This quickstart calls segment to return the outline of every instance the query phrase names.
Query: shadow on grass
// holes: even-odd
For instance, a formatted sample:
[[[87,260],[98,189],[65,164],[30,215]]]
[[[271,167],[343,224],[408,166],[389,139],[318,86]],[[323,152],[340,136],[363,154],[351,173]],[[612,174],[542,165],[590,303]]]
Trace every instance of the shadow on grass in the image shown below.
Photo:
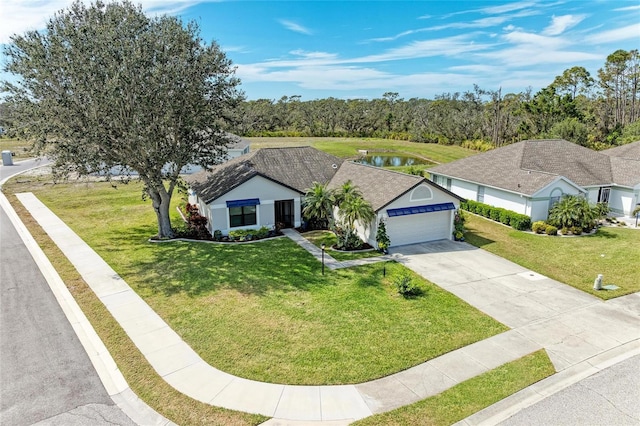
[[[496,241],[481,236],[472,232],[469,232],[465,233],[465,241],[472,245],[476,247],[482,247],[493,243]]]
[[[251,244],[225,245],[197,242],[174,241],[161,243],[150,243],[142,235],[148,236],[148,228],[132,228],[127,232],[109,240],[109,246],[102,249],[109,256],[113,255],[124,259],[125,264],[118,265],[121,273],[125,278],[129,277],[139,288],[169,296],[178,293],[184,293],[190,296],[197,296],[223,289],[232,289],[244,294],[263,295],[271,290],[286,291],[306,290],[313,286],[322,285],[332,281],[331,277],[322,278],[320,262],[288,239],[283,238]]]
[[[619,238],[619,235],[612,233],[604,228],[600,228],[594,235],[587,236],[593,238],[597,238],[614,239]]]

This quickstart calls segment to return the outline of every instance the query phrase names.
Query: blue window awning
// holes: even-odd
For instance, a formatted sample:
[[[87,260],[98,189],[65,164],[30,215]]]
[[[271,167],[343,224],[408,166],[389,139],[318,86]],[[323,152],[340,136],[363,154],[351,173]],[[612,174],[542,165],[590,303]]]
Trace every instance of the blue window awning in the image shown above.
[[[417,214],[426,213],[437,212],[451,210],[455,210],[455,207],[453,203],[442,203],[438,204],[434,204],[401,208],[393,209],[387,209],[387,213],[389,217],[393,217],[400,216]]]
[[[255,206],[260,204],[259,198],[255,198],[251,199],[246,199],[240,200],[226,201],[227,207],[229,208],[234,207]]]

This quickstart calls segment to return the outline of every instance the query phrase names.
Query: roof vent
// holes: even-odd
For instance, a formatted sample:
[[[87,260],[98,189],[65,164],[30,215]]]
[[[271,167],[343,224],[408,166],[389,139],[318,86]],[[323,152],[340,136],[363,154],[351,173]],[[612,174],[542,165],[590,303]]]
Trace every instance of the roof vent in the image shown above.
[[[335,169],[339,168],[338,167],[337,164],[332,164],[332,168]]]

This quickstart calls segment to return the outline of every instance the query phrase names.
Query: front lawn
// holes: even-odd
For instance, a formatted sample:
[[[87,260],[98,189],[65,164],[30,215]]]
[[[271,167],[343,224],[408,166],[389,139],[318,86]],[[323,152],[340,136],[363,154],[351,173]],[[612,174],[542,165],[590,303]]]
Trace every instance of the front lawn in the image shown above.
[[[546,236],[517,231],[472,214],[468,214],[466,240],[470,243],[519,264],[524,267],[597,296],[605,300],[640,291],[640,230],[603,227],[594,235],[575,237]],[[603,284],[614,284],[621,288],[615,291],[593,290],[594,281],[598,274],[603,274]]]
[[[432,284],[415,277],[425,292],[424,297],[405,299],[398,295],[392,285],[392,278],[407,271],[399,264],[387,263],[386,277],[382,277],[382,265],[373,265],[327,272],[324,277],[320,275],[321,265],[308,253],[286,238],[241,245],[225,245],[196,242],[151,243],[146,240],[155,232],[154,215],[149,203],[140,201],[140,185],[121,185],[115,190],[108,184],[75,184],[34,186],[34,182],[26,182],[30,189],[85,240],[211,365],[235,375],[268,382],[299,384],[324,384],[357,383],[390,374],[503,331],[507,328]]]

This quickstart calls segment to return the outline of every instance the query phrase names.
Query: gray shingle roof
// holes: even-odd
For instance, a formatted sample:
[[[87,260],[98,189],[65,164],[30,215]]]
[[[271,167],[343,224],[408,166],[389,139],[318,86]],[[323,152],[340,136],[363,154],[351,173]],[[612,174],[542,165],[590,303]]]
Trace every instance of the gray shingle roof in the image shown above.
[[[632,187],[640,183],[640,141],[635,142],[602,151],[600,152],[611,158],[613,178],[614,183]]]
[[[630,143],[605,150],[601,151],[600,152],[611,157],[615,157],[628,159],[640,161],[640,141],[635,141],[637,142]]]
[[[629,182],[640,181],[640,169],[616,160],[606,155],[564,140],[527,140],[453,162],[434,167],[429,170],[434,173],[462,179],[527,195],[532,195],[562,175],[580,186],[591,186],[615,184],[629,185]]]
[[[305,193],[315,182],[328,182],[333,176],[343,160],[339,158],[310,147],[292,147],[290,148],[264,148],[236,158],[214,167],[209,171],[201,171],[185,178],[193,190],[207,203],[221,196],[250,179],[258,175],[277,182],[301,193]]]
[[[328,188],[333,189],[339,188],[345,182],[351,180],[353,184],[359,188],[363,195],[364,199],[371,203],[374,211],[378,211],[408,191],[422,183],[425,183],[448,193],[454,197],[460,199],[460,197],[421,177],[393,171],[363,164],[346,161],[342,165],[329,183]]]

